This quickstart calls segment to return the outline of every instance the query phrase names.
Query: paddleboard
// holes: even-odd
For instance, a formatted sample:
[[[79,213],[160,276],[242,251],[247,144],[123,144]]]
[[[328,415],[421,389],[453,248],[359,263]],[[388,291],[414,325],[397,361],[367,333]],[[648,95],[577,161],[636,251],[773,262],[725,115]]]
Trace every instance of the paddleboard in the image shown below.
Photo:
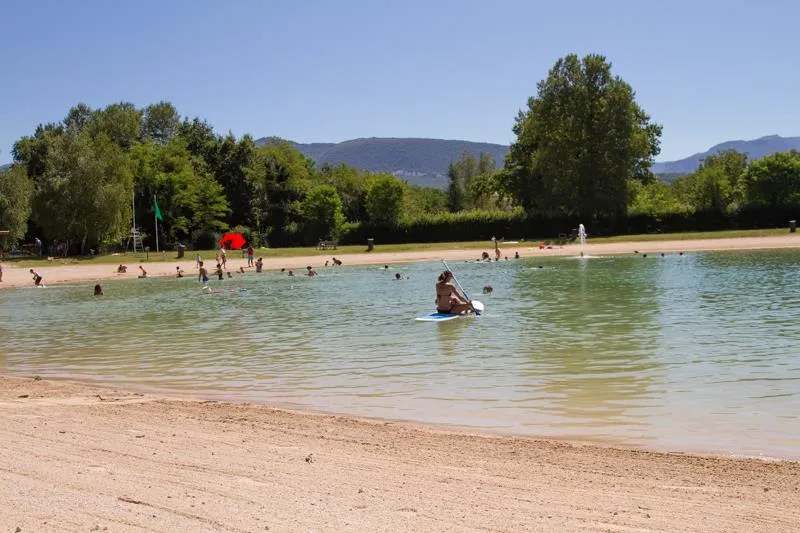
[[[431,314],[422,315],[414,319],[419,322],[443,322],[463,317],[476,316],[474,313],[460,314],[438,313],[429,313]],[[472,300],[473,307],[481,314],[484,310],[484,304],[481,302],[476,300]]]
[[[414,319],[419,322],[442,322],[452,320],[466,315],[453,314],[437,313],[429,313],[431,314],[422,315]]]

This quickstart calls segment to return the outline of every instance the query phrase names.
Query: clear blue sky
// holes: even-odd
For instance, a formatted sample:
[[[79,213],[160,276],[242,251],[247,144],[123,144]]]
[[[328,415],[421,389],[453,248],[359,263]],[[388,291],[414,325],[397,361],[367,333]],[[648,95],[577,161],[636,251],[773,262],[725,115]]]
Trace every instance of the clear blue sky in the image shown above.
[[[61,120],[71,106],[81,101],[98,108],[122,100],[141,106],[164,99],[173,102],[183,115],[204,117],[221,133],[275,135],[301,142],[333,142],[371,136],[451,138],[502,143],[512,142],[512,120],[557,58],[567,54],[604,53],[616,72],[634,87],[639,102],[664,128],[660,161],[681,158],[725,140],[753,138],[769,134],[800,135],[800,1],[563,1],[557,2],[465,0],[430,1],[330,0],[177,0],[122,2],[103,0],[0,0],[0,163],[9,162],[12,143],[40,123]]]

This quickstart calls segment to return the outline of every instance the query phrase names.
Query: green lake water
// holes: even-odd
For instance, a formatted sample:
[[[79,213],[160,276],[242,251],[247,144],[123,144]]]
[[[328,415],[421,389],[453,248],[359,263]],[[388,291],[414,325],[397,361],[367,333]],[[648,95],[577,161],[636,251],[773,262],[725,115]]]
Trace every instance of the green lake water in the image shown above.
[[[289,277],[274,271],[210,283],[223,294],[204,294],[195,278],[113,281],[104,283],[106,297],[93,298],[91,284],[0,291],[0,372],[26,376],[61,377],[346,414],[453,425],[478,431],[594,440],[659,449],[776,457],[800,458],[800,251],[771,251],[576,258],[520,259],[494,263],[454,262],[450,264],[467,290],[487,305],[485,315],[438,324],[414,322],[414,316],[434,310],[434,281],[442,266],[435,262],[394,265],[387,271],[377,266],[318,268],[318,278]],[[492,295],[479,294],[486,283],[494,287]],[[397,271],[410,279],[394,280]]]

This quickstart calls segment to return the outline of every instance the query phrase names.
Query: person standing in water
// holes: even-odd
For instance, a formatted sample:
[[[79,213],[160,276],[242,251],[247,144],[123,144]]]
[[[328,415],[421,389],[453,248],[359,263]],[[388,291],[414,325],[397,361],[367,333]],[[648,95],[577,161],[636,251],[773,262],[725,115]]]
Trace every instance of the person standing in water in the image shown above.
[[[41,286],[43,278],[33,269],[31,269],[28,271],[32,274],[34,283],[37,287]]]
[[[467,298],[462,294],[459,291],[452,281],[453,275],[449,270],[445,270],[439,276],[436,285],[436,298],[437,312],[445,314],[461,314],[472,310],[472,307]]]
[[[96,284],[94,287],[94,296],[103,296],[103,292],[102,287],[100,284]]]
[[[199,261],[199,266],[198,281],[202,281],[205,285],[209,280],[207,270],[204,266],[204,265],[203,261]]]
[[[247,250],[246,248],[247,256],[247,264],[248,268],[253,266],[254,258],[254,250],[251,244],[248,243]]]

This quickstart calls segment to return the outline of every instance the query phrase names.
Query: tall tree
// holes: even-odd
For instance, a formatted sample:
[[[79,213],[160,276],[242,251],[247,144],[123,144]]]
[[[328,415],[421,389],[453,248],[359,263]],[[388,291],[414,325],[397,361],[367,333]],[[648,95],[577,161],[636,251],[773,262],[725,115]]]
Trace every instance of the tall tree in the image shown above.
[[[133,176],[128,156],[106,135],[102,133],[93,138],[85,134],[66,133],[56,139],[49,154],[45,172],[39,180],[33,203],[34,220],[45,232],[45,237],[79,244],[84,253],[88,247],[120,239],[127,231],[130,218],[130,201],[133,184]]]
[[[0,229],[11,232],[6,240],[8,245],[13,246],[25,236],[31,211],[31,200],[33,189],[33,185],[27,174],[25,166],[21,165],[14,165],[9,169],[0,171]]]
[[[528,212],[575,215],[588,219],[598,215],[624,215],[627,207],[627,184],[629,179],[647,179],[654,156],[659,153],[660,126],[651,122],[649,117],[636,102],[632,88],[618,76],[612,76],[610,64],[601,55],[588,55],[581,60],[573,54],[558,60],[545,79],[538,84],[537,96],[529,98],[527,110],[518,114],[513,130],[517,137],[507,156],[505,172],[501,176],[508,191]]]
[[[288,236],[297,231],[300,220],[297,206],[310,184],[310,167],[305,157],[288,142],[279,140],[274,140],[255,150],[250,164],[246,170],[247,180],[252,192],[251,201],[252,217],[259,234],[266,236],[270,246],[282,246],[288,243]]]
[[[106,106],[104,109],[94,111],[85,126],[85,130],[93,137],[103,134],[125,151],[129,151],[140,138],[142,129],[142,113],[130,102],[121,102]],[[72,120],[69,114],[66,120]]]
[[[303,231],[306,237],[306,242],[313,243],[320,239],[334,239],[338,237],[341,226],[344,221],[344,217],[341,200],[335,188],[330,185],[319,185],[310,189],[301,203],[300,210],[303,220]]]
[[[163,144],[173,137],[178,134],[181,124],[181,118],[176,108],[170,102],[162,101],[158,103],[149,105],[144,109],[142,119],[142,133],[145,139],[150,139],[156,142]]]
[[[388,174],[379,176],[371,186],[367,194],[366,201],[366,209],[370,219],[374,223],[386,226],[393,226],[397,224],[403,214],[404,202],[404,185],[400,180],[393,176]]]

